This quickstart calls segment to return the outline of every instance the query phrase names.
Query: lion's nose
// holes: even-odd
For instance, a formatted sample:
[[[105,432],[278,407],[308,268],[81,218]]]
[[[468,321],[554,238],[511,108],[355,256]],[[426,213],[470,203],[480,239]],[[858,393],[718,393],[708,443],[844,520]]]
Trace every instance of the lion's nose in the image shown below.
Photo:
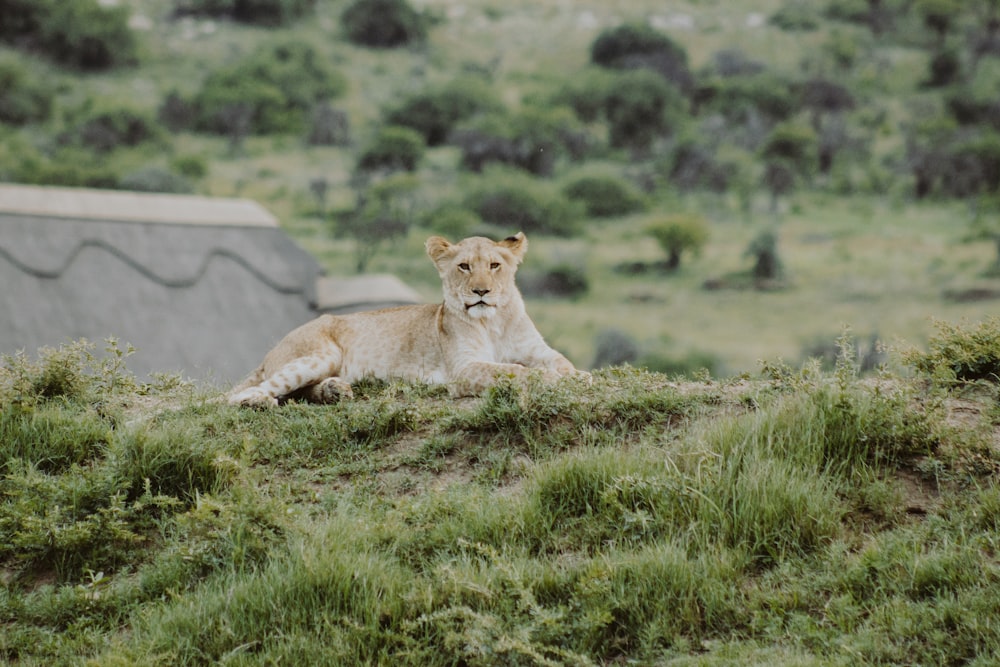
[[[476,295],[481,296],[483,296],[489,293],[491,291],[488,289],[474,289],[472,290]]]

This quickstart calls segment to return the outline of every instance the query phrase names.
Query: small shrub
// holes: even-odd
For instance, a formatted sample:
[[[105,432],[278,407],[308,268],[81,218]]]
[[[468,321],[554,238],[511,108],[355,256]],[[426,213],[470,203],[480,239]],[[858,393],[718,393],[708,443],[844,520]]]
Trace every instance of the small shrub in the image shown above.
[[[341,14],[341,23],[349,40],[355,44],[377,48],[392,48],[424,42],[427,35],[428,19],[418,12],[405,0],[356,0]]]
[[[595,357],[592,363],[592,368],[602,368],[610,366],[620,366],[626,364],[633,364],[639,359],[640,351],[638,343],[626,332],[616,329],[606,329],[598,334],[595,340]]]
[[[495,113],[476,117],[458,126],[450,137],[450,142],[462,148],[462,165],[473,171],[480,172],[489,164],[506,164],[520,168],[534,174],[543,176],[551,174],[558,158],[565,154],[578,158],[586,150],[586,138],[572,114],[566,109],[541,109],[529,107],[514,114]]]
[[[778,239],[777,234],[771,230],[764,230],[752,239],[744,254],[754,259],[754,265],[751,272],[756,281],[770,281],[780,279],[783,273],[783,265],[780,259],[777,247]]]
[[[160,105],[157,114],[158,121],[172,131],[190,130],[194,128],[198,120],[198,110],[193,101],[185,98],[178,91],[172,90],[164,99]]]
[[[590,287],[585,268],[581,266],[569,263],[564,263],[540,272],[534,271],[518,273],[518,285],[521,292],[527,297],[554,298],[576,298],[586,293]]]
[[[239,122],[246,122],[246,131],[252,134],[263,134],[298,131],[305,127],[307,115],[321,102],[337,96],[346,88],[346,81],[340,73],[328,65],[312,47],[301,43],[280,43],[270,48],[262,50],[232,66],[214,71],[207,78],[191,102],[197,114],[196,129],[229,136]]]
[[[785,31],[794,31],[798,30],[807,31],[816,30],[819,26],[819,20],[812,7],[801,0],[790,0],[769,17],[769,23]]]
[[[668,178],[681,190],[705,189],[714,192],[725,192],[735,178],[737,169],[735,165],[721,161],[716,156],[713,148],[693,140],[685,140],[676,144],[669,161],[665,166]]]
[[[692,81],[686,51],[669,37],[646,24],[624,24],[602,32],[591,45],[591,62],[602,67],[622,69],[648,68],[656,72],[682,90],[689,89]]]
[[[457,123],[480,113],[501,111],[503,107],[495,91],[487,82],[475,77],[460,77],[440,87],[413,94],[386,114],[386,123],[413,128],[422,134],[428,146],[437,146],[444,143]]]
[[[112,189],[116,187],[120,179],[120,175],[117,170],[92,152],[77,148],[65,148],[50,156],[43,156],[36,152],[26,151],[20,155],[16,167],[11,170],[10,180],[21,183]]]
[[[55,91],[47,81],[48,77],[35,75],[19,60],[5,56],[0,61],[0,90],[4,91],[0,101],[0,123],[18,126],[47,120],[51,115]]]
[[[676,270],[680,265],[682,255],[686,252],[698,253],[707,241],[710,233],[707,220],[699,215],[678,214],[665,217],[650,224],[647,228],[647,234],[653,237],[668,256],[667,263],[667,270]]]
[[[134,63],[137,56],[137,42],[128,25],[129,7],[105,7],[96,0],[44,0],[40,2],[25,2],[14,0],[0,4],[0,39],[39,52],[60,63],[83,70],[101,70]]]
[[[421,223],[423,227],[452,239],[466,237],[482,222],[480,218],[474,211],[456,204],[446,204],[426,213]]]
[[[194,189],[190,182],[183,176],[168,169],[156,166],[148,166],[124,175],[118,182],[118,189],[145,192],[174,193],[179,194],[192,193]]]
[[[64,144],[76,144],[102,154],[124,147],[135,147],[145,143],[162,141],[165,135],[162,127],[149,115],[124,106],[95,112],[78,121],[72,129],[61,136],[60,141]]]
[[[904,356],[904,360],[918,371],[940,380],[951,382],[966,382],[983,380],[1000,384],[1000,318],[990,317],[974,325],[957,325],[944,322],[935,322],[936,334],[930,337],[926,354],[912,350]]]
[[[932,88],[939,88],[948,86],[959,81],[962,75],[962,64],[958,53],[954,50],[946,49],[933,54],[928,64],[928,78],[923,82],[925,86]]]
[[[208,173],[208,166],[205,159],[199,156],[187,155],[181,155],[172,159],[170,163],[171,170],[188,179],[197,180],[205,177]]]
[[[675,131],[685,117],[685,105],[677,89],[659,77],[647,71],[625,72],[614,78],[609,87],[605,103],[605,112],[609,128],[609,138],[612,146],[638,148],[648,147],[655,139],[669,135]]]
[[[583,202],[588,215],[594,217],[614,217],[645,210],[647,206],[646,200],[636,188],[623,179],[609,175],[580,176],[566,185],[562,190],[569,199]]]
[[[196,15],[228,18],[245,23],[269,26],[285,25],[304,16],[313,11],[316,0],[178,0],[176,12],[180,14]]]
[[[605,112],[608,95],[612,82],[617,74],[604,68],[590,67],[563,84],[553,97],[553,103],[557,105],[564,105],[572,108],[578,117],[585,122],[593,122],[602,118]]]
[[[424,141],[419,133],[407,127],[389,126],[380,129],[373,141],[361,154],[358,161],[358,168],[369,171],[378,169],[414,171],[424,154]]]
[[[311,118],[309,131],[306,141],[310,146],[350,146],[350,125],[348,115],[343,111],[335,108],[327,102],[320,102],[314,109]]]
[[[798,101],[791,82],[769,71],[741,76],[723,77],[713,77],[701,82],[694,94],[694,102],[696,113],[703,113],[709,111],[719,113],[732,123],[745,123],[752,122],[762,116],[769,124],[785,120],[792,116],[798,108]]]
[[[570,202],[552,186],[524,174],[502,170],[489,170],[466,197],[464,205],[475,212],[486,222],[506,228],[559,236],[572,236],[578,229],[579,219],[583,213],[582,207]]]

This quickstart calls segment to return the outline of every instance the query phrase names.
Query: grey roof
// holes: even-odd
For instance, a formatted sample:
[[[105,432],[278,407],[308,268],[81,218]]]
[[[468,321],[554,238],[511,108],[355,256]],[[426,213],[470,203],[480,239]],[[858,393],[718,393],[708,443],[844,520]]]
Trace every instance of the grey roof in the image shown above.
[[[0,185],[0,341],[0,353],[27,352],[81,338],[100,344],[109,335],[138,348],[127,364],[139,376],[152,372],[180,372],[186,376],[227,382],[238,379],[254,368],[272,345],[295,326],[314,316],[315,284],[322,267],[279,228],[275,219],[256,203],[245,200]]]
[[[365,274],[348,277],[321,277],[317,283],[317,310],[328,313],[346,313],[400,305],[421,303],[420,295],[394,275],[386,274]]]

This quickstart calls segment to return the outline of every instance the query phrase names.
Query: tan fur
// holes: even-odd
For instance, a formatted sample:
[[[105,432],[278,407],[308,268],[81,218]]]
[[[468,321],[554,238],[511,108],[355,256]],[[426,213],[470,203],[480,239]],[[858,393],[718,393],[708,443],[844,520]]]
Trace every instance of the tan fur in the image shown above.
[[[442,278],[444,297],[443,304],[407,306],[340,316],[323,315],[291,332],[265,356],[262,365],[227,397],[231,404],[258,406],[276,405],[281,398],[296,397],[317,402],[333,402],[352,395],[350,383],[364,377],[406,380],[448,385],[455,396],[479,394],[502,376],[525,377],[533,367],[540,369],[547,382],[578,372],[567,358],[547,345],[527,315],[513,277],[527,249],[527,239],[520,233],[499,242],[476,236],[454,244],[441,237],[430,237],[424,246]]]

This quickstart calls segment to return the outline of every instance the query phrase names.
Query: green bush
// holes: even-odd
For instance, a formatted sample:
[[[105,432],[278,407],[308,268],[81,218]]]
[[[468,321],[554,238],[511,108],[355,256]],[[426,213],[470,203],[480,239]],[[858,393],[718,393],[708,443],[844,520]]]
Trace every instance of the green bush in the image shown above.
[[[423,216],[421,223],[423,227],[452,239],[463,238],[469,235],[482,222],[478,214],[468,208],[454,204],[445,204],[430,211]]]
[[[397,170],[414,171],[422,158],[425,150],[424,140],[419,133],[407,127],[394,126],[382,127],[369,146],[362,151],[358,161],[358,168],[369,171],[379,169],[393,171]]]
[[[769,23],[785,31],[794,31],[798,30],[809,31],[816,30],[819,26],[819,19],[812,7],[801,0],[788,0],[785,4],[770,16]]]
[[[964,382],[984,380],[1000,384],[1000,318],[990,317],[974,325],[957,325],[939,321],[935,323],[937,333],[929,338],[927,352],[923,353],[913,350],[904,355],[904,360],[918,371],[939,380]]]
[[[73,148],[60,150],[50,156],[41,155],[36,151],[26,151],[20,155],[15,166],[7,168],[7,178],[12,181],[21,183],[73,187],[105,188],[111,189],[116,188],[121,176],[117,170],[91,151]]]
[[[0,40],[44,54],[59,63],[84,70],[101,70],[134,63],[137,57],[137,42],[128,25],[129,7],[104,7],[96,0],[5,0],[0,6]]]
[[[957,51],[950,49],[945,49],[933,54],[928,64],[928,75],[923,84],[928,87],[937,88],[949,86],[959,81],[962,77],[962,64],[961,59]]]
[[[602,119],[605,113],[610,89],[617,73],[603,68],[595,67],[589,67],[579,74],[574,76],[563,84],[553,96],[553,104],[558,105],[563,105],[571,107],[583,122],[594,122]]]
[[[655,139],[675,133],[686,115],[685,104],[677,89],[656,74],[645,70],[624,72],[611,81],[605,102],[605,112],[609,128],[609,139],[613,147],[647,148]]]
[[[194,191],[192,184],[183,176],[168,169],[156,166],[148,166],[126,174],[118,182],[117,189],[145,192],[173,193],[180,194],[190,193]]]
[[[341,74],[325,62],[320,54],[307,44],[287,42],[257,52],[235,65],[212,72],[192,100],[196,129],[226,135],[233,133],[233,125],[243,116],[250,134],[264,134],[299,131],[304,129],[308,115],[319,102],[338,96],[346,88],[346,81]],[[173,117],[180,119],[184,115],[175,101]]]
[[[755,117],[762,116],[770,123],[786,120],[794,114],[798,107],[798,101],[791,82],[775,74],[763,72],[746,75],[725,77],[713,77],[700,82],[694,94],[694,102],[696,113],[714,112],[721,114],[731,123],[743,123],[752,122]]]
[[[409,127],[421,133],[428,146],[437,146],[446,142],[450,133],[457,123],[479,113],[500,111],[503,107],[493,87],[478,77],[461,77],[442,86],[426,90],[409,96],[386,114],[386,121],[390,124]]]
[[[356,0],[341,14],[341,23],[349,40],[359,45],[378,48],[393,48],[426,41],[428,19],[416,10],[405,0]]]
[[[564,193],[570,200],[579,201],[585,206],[587,214],[592,217],[614,217],[645,210],[647,206],[646,198],[629,182],[619,177],[610,175],[592,175],[576,177],[563,188]]]
[[[165,140],[164,130],[152,116],[128,107],[120,107],[89,112],[82,118],[77,120],[72,128],[61,135],[60,142],[65,145],[79,145],[100,154],[108,153],[119,148],[134,147],[150,142],[156,142]]]
[[[32,73],[20,60],[10,57],[2,57],[0,61],[0,90],[4,91],[0,99],[0,123],[18,126],[34,122],[42,122],[48,119],[51,115],[55,92],[48,80],[49,76]]]
[[[666,35],[656,30],[647,24],[624,24],[617,27],[603,31],[591,45],[591,62],[602,67],[621,69],[648,68],[656,72],[682,90],[690,89],[692,80],[686,50]]]
[[[719,159],[710,145],[700,143],[696,140],[686,139],[676,144],[667,162],[662,165],[662,169],[673,184],[681,191],[703,189],[715,192],[725,192],[737,175],[738,167],[731,162],[726,162]]]
[[[478,214],[484,221],[513,231],[518,230],[560,236],[571,236],[578,232],[579,221],[583,214],[582,206],[571,203],[553,186],[521,173],[497,169],[489,170],[467,196],[463,204]]]
[[[186,14],[219,17],[227,17],[240,22],[260,25],[273,26],[285,25],[313,11],[316,0],[178,0],[176,10],[178,14]]]
[[[567,298],[572,299],[582,296],[590,289],[585,266],[576,263],[564,262],[542,271],[532,270],[521,270],[518,275],[518,283],[520,290],[525,296],[540,298]]]
[[[647,229],[647,234],[653,237],[668,256],[667,263],[667,269],[672,270],[679,268],[683,253],[687,252],[698,253],[707,241],[710,234],[708,222],[705,218],[699,215],[687,214],[676,214],[667,216],[650,223]]]
[[[458,126],[451,136],[450,142],[462,148],[462,166],[479,173],[489,164],[504,164],[518,167],[536,175],[550,175],[554,169],[556,161],[565,154],[578,159],[587,150],[587,137],[568,108],[543,109],[528,107],[512,114],[496,113],[476,117]]]

